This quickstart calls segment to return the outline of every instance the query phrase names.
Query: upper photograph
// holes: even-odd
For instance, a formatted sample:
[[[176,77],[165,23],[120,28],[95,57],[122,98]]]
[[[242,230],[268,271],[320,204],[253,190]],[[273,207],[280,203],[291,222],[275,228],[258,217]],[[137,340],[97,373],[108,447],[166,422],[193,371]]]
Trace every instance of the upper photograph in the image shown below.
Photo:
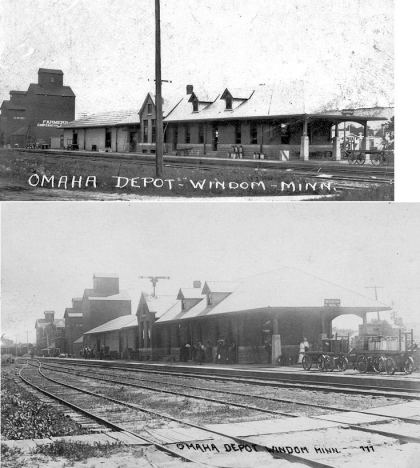
[[[282,201],[394,201],[394,5],[392,0],[230,0],[124,0],[46,0],[42,2],[2,0],[0,35],[0,201],[114,201],[188,199]]]

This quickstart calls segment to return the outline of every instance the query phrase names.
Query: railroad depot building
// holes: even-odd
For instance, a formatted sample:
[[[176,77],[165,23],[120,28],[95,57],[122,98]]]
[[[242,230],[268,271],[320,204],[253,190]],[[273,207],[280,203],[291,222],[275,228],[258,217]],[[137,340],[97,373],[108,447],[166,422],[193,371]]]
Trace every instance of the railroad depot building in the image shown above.
[[[232,282],[206,281],[202,287],[197,281],[194,288],[181,288],[176,296],[149,297],[142,293],[136,315],[120,318],[84,333],[84,342],[109,347],[108,353],[118,357],[129,356],[134,359],[160,359],[179,360],[181,348],[195,345],[199,342],[212,347],[214,361],[217,343],[221,340],[231,346],[234,342],[235,354],[231,361],[242,363],[293,363],[297,361],[300,343],[305,336],[313,347],[318,346],[323,338],[332,338],[332,322],[337,316],[352,314],[362,318],[366,324],[366,313],[390,310],[388,306],[359,294],[293,268],[285,268],[277,271],[258,275]]]
[[[69,123],[62,125],[64,144],[67,148],[70,144],[75,145],[81,150],[123,152],[136,152],[150,154],[155,153],[156,133],[156,116],[155,95],[148,92],[140,109],[134,109],[93,114]],[[174,105],[170,100],[163,100],[162,107],[164,117],[173,109]]]
[[[180,150],[186,149],[190,155],[213,157],[259,158],[281,160],[301,159],[308,160],[311,155],[322,153],[336,160],[341,158],[339,124],[353,122],[363,125],[363,139],[360,146],[369,150],[368,121],[385,121],[393,115],[393,108],[379,106],[378,101],[366,102],[341,102],[313,85],[299,81],[279,84],[272,86],[261,85],[247,89],[230,87],[215,93],[194,89],[193,85],[187,85],[185,94],[163,101],[164,138],[166,153],[173,154]],[[131,151],[150,154],[155,152],[156,127],[155,110],[155,96],[149,92],[138,112],[99,114],[63,125],[64,141],[77,141],[80,149],[91,150]]]
[[[22,147],[37,143],[43,143],[51,146],[51,137],[56,146],[60,139],[62,132],[58,127],[75,119],[75,95],[70,87],[63,85],[63,74],[62,70],[39,68],[38,73],[38,83],[31,83],[26,91],[20,91],[14,90],[10,91],[10,100],[2,101],[0,120],[0,146],[8,145]]]

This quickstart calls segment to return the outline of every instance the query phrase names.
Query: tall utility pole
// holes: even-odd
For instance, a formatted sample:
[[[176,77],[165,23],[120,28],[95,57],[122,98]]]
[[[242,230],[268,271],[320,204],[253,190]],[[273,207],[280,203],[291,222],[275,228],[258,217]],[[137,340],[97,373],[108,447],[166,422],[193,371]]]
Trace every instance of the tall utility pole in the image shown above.
[[[156,178],[162,178],[163,174],[163,128],[162,105],[162,94],[161,87],[162,89],[161,72],[161,52],[160,17],[160,0],[155,0],[155,70],[156,92]]]
[[[159,279],[170,279],[170,277],[162,276],[141,276],[138,278],[143,279],[150,279],[151,282],[153,286],[153,297],[156,297],[156,286]]]

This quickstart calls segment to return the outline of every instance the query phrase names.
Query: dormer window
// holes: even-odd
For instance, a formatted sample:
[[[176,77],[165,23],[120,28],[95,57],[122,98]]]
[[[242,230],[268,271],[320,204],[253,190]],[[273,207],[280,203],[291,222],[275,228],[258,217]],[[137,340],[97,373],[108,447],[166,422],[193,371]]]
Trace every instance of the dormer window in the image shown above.
[[[184,299],[182,299],[181,303],[181,307],[183,311],[186,310],[186,300]]]
[[[152,104],[149,103],[147,106],[147,111],[150,116],[152,113]]]
[[[193,112],[198,112],[198,101],[199,100],[195,99],[193,101]]]
[[[207,297],[207,304],[208,306],[212,305],[212,295],[210,292]]]
[[[230,96],[226,96],[225,100],[226,104],[226,110],[232,110],[232,97]]]

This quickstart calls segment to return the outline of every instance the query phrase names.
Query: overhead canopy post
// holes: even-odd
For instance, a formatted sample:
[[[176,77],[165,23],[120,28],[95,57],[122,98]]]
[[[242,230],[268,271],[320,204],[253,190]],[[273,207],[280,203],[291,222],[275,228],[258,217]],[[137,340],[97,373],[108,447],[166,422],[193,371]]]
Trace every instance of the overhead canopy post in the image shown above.
[[[309,160],[309,138],[307,135],[307,130],[308,120],[307,116],[305,116],[303,122],[303,128],[301,140],[300,155],[300,160]]]

